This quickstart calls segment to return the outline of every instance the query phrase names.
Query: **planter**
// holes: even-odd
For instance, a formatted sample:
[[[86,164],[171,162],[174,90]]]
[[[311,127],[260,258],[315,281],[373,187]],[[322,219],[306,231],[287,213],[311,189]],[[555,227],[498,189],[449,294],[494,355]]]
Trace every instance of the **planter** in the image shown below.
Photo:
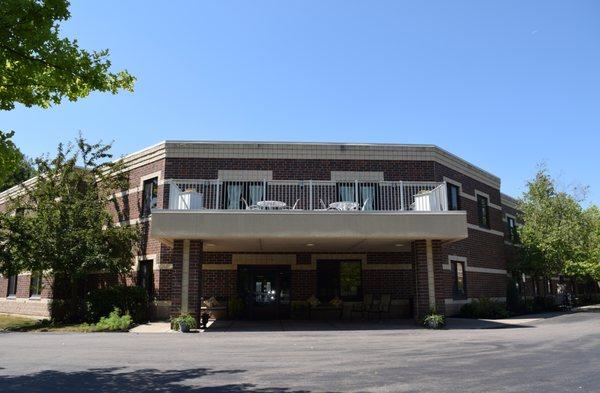
[[[183,333],[189,333],[190,331],[190,329],[188,325],[185,321],[180,321],[179,324],[179,331]]]
[[[436,321],[434,320],[430,320],[426,322],[426,327],[430,329],[438,329],[442,326]]]

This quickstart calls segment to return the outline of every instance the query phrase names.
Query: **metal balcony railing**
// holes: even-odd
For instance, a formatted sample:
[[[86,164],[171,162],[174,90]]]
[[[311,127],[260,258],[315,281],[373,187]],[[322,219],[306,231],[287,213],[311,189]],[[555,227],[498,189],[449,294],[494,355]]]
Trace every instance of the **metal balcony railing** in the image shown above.
[[[332,210],[347,211],[447,211],[446,183],[434,182],[388,181],[375,182],[353,181],[342,182],[311,180],[228,181],[220,180],[189,180],[169,179],[165,183],[169,190],[169,210],[222,210],[289,210],[322,211]]]

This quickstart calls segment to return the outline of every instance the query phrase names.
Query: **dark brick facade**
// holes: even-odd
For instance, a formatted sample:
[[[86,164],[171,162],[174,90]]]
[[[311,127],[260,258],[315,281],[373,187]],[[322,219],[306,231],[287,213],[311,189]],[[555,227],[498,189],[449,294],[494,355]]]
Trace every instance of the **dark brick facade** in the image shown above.
[[[506,229],[502,210],[495,207],[501,206],[501,196],[499,190],[466,174],[432,160],[334,159],[258,159],[235,156],[224,158],[175,158],[167,156],[140,165],[129,172],[129,190],[123,190],[109,206],[115,220],[124,224],[139,224],[142,232],[138,259],[155,258],[154,284],[155,301],[172,314],[180,313],[182,304],[183,240],[175,240],[173,245],[163,244],[149,236],[151,219],[141,218],[142,192],[141,187],[142,179],[155,173],[159,179],[157,208],[168,208],[169,188],[163,182],[168,179],[218,179],[218,170],[271,170],[275,180],[331,180],[331,171],[383,172],[386,181],[443,181],[447,179],[460,183],[462,192],[460,200],[461,209],[467,211],[468,239],[444,245],[438,241],[432,242],[436,308],[444,313],[447,301],[452,301],[453,275],[447,268],[450,256],[466,258],[467,297],[505,297],[507,261],[510,257],[504,236]],[[394,301],[404,304],[412,304],[416,315],[421,315],[429,309],[426,248],[426,241],[413,241],[412,251],[403,253],[366,253],[366,268],[362,271],[363,292],[375,295],[391,294]],[[198,312],[200,297],[228,298],[237,294],[237,271],[233,269],[204,268],[208,265],[232,265],[232,253],[202,252],[201,240],[191,240],[189,253],[188,312]],[[292,270],[292,283],[291,292],[293,300],[304,300],[316,293],[316,270],[308,268],[312,261],[311,253],[291,251],[296,257],[296,265],[304,267]],[[489,195],[490,230],[478,228],[476,191]],[[28,297],[28,284],[22,284],[19,280],[19,297]],[[0,300],[6,292],[6,278],[0,278]],[[385,268],[395,264],[407,265],[411,268]],[[42,297],[50,297],[51,293],[45,292]],[[483,273],[481,269],[493,269]],[[371,270],[368,265],[377,266]]]

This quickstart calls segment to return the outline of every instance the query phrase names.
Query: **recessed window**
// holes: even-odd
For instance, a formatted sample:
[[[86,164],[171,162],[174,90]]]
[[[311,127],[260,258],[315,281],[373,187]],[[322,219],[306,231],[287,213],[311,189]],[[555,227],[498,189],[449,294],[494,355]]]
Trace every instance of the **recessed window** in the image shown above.
[[[232,209],[236,210],[241,209],[246,209],[247,207],[254,206],[260,201],[265,200],[266,183],[259,181],[237,181],[235,182],[224,182],[221,200],[221,206],[225,209]]]
[[[149,299],[152,299],[153,291],[154,287],[153,270],[153,260],[144,260],[139,262],[137,280],[137,285],[145,289]]]
[[[362,291],[362,265],[360,260],[338,261],[334,260],[317,261],[317,297],[323,302],[328,302],[334,298],[338,297],[344,300],[355,300],[360,299]]]
[[[465,266],[464,262],[456,261],[452,261],[451,263],[453,275],[454,275],[453,296],[456,299],[462,299],[466,298],[466,289],[465,270]]]
[[[459,198],[460,194],[460,190],[459,186],[449,183],[447,184],[448,210],[460,210],[460,202]]]
[[[13,275],[8,277],[8,285],[7,296],[10,297],[16,297],[18,276],[17,275]]]
[[[507,221],[506,219],[507,225],[507,230],[508,236],[510,241],[514,243],[518,243],[518,233],[517,231],[515,219],[512,217],[507,216]]]
[[[151,213],[151,209],[156,208],[158,199],[158,178],[156,177],[151,179],[145,180],[143,183],[142,216],[147,218]]]
[[[38,297],[41,295],[42,285],[42,276],[41,272],[35,272],[31,274],[30,285],[30,297]]]
[[[478,221],[480,227],[490,228],[489,213],[489,205],[487,197],[481,195],[477,195],[477,199]]]
[[[337,200],[334,202],[357,202],[361,210],[370,211],[379,209],[379,185],[376,183],[358,183],[358,193],[356,190],[357,183],[353,182],[341,182],[337,184]],[[386,209],[386,207],[384,206],[381,208]],[[385,203],[381,204],[385,205]]]

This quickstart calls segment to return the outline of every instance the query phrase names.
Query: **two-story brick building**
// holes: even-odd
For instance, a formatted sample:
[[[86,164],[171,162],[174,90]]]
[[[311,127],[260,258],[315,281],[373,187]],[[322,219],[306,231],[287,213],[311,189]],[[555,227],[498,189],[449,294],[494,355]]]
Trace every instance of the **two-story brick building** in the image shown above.
[[[121,225],[139,224],[144,232],[138,256],[131,264],[140,285],[145,285],[154,300],[156,317],[199,311],[201,299],[216,298],[224,304],[233,296],[244,301],[246,317],[289,317],[293,302],[316,298],[323,304],[341,301],[344,318],[363,301],[388,304],[391,316],[421,316],[432,307],[451,315],[472,298],[488,297],[503,300],[506,295],[507,259],[512,249],[508,222],[515,219],[514,200],[500,193],[500,179],[439,147],[428,145],[244,142],[207,142],[167,141],[123,157],[129,172],[130,188],[117,194],[117,202],[109,207]],[[0,280],[0,312],[43,314],[50,293],[35,275],[24,274]],[[0,193],[0,207],[15,190]]]

